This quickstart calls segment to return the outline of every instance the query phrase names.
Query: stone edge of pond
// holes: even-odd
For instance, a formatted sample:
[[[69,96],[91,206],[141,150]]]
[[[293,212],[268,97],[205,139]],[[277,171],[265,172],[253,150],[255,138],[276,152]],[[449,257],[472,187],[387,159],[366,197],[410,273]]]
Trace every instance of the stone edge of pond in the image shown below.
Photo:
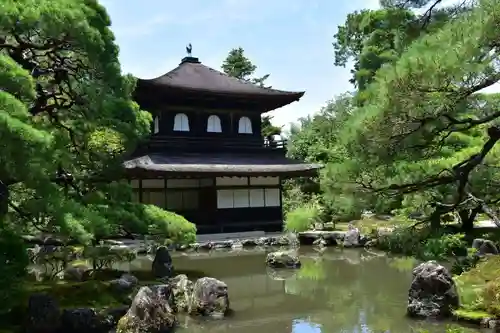
[[[331,231],[320,230],[316,231],[299,232],[295,237],[291,237],[285,234],[269,236],[216,240],[212,240],[184,245],[174,244],[167,246],[170,251],[179,251],[179,252],[204,250],[205,251],[220,249],[245,249],[275,247],[289,247],[297,245],[306,245],[337,246],[343,242],[346,232],[344,231]],[[150,246],[157,245],[152,241],[145,240],[138,237],[134,239],[120,238],[103,239],[104,244],[117,249],[122,248],[127,248],[137,251],[138,254],[144,254],[150,252]],[[26,236],[25,241],[31,245],[52,246],[63,246],[64,244],[59,240],[53,237],[47,237],[42,239],[31,236]],[[352,247],[364,247],[370,239],[368,237],[361,235],[360,242]],[[71,246],[76,244],[66,244]]]

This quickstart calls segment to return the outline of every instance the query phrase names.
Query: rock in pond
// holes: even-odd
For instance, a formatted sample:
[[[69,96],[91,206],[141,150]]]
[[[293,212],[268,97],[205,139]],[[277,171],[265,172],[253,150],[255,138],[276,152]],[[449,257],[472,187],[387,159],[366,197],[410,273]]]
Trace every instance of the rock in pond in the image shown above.
[[[172,295],[169,285],[159,285],[157,286],[141,287],[134,299],[129,310],[119,321],[116,328],[116,333],[141,333],[145,332],[152,333],[168,333],[172,332],[176,324],[176,318],[170,302]]]
[[[409,316],[416,317],[433,317],[442,318],[450,316],[453,310],[459,307],[459,298],[456,286],[449,271],[443,266],[434,261],[428,261],[417,266],[413,271],[413,280],[409,290],[407,312]]]
[[[157,250],[152,265],[152,272],[155,277],[159,278],[172,277],[174,268],[172,263],[172,259],[168,250],[165,246],[160,246]]]
[[[184,312],[189,310],[189,306],[190,298],[192,294],[193,290],[193,284],[188,278],[185,274],[182,274],[170,279],[169,283],[172,289],[173,296],[174,300],[175,310],[180,312],[184,310]]]
[[[266,259],[266,263],[269,267],[276,268],[299,268],[301,265],[301,263],[296,252],[294,251],[275,251],[277,252],[272,252],[267,255]]]
[[[139,281],[136,277],[130,274],[123,274],[119,279],[111,280],[110,283],[110,287],[114,290],[120,292],[131,292],[138,285]]]
[[[349,224],[349,229],[345,234],[343,243],[344,247],[355,247],[359,246],[360,237],[360,233],[358,229],[356,228],[351,224]]]
[[[490,240],[479,238],[475,239],[474,239],[472,244],[472,248],[476,249],[478,255],[495,254],[495,255],[499,254],[498,248],[496,247],[495,243]]]
[[[208,277],[204,277],[197,280],[194,285],[192,294],[190,298],[189,310],[189,314],[218,317],[223,317],[229,312],[229,301],[228,288],[226,283],[214,278]]]
[[[25,332],[34,333],[53,333],[57,332],[61,324],[61,312],[57,301],[48,295],[42,294],[35,294],[30,296],[28,303],[27,316],[25,323]]]

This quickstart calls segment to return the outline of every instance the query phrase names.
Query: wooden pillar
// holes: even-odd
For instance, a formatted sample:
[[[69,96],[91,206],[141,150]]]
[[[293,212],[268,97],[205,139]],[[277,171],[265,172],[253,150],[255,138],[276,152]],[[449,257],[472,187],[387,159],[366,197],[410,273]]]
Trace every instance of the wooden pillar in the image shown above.
[[[165,205],[164,209],[167,209],[168,205],[168,191],[167,187],[168,181],[168,177],[165,176],[164,179],[164,197]]]
[[[143,203],[143,191],[142,182],[142,178],[141,176],[138,180],[139,186],[139,202],[142,203]]]
[[[234,112],[230,112],[230,129],[229,133],[232,135],[234,132],[234,125],[233,118],[234,120],[233,113]]]
[[[283,180],[281,176],[279,176],[279,197],[280,203],[281,217],[281,221],[284,222],[283,202],[283,183],[282,185]]]

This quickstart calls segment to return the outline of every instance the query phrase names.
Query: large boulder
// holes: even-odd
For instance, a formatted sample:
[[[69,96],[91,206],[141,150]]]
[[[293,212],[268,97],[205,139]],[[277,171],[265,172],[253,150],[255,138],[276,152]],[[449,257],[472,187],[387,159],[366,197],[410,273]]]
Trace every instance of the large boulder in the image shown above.
[[[413,280],[409,290],[407,312],[409,316],[418,317],[436,317],[441,318],[450,316],[453,310],[459,307],[459,298],[456,286],[449,271],[443,266],[434,261],[428,261],[417,266],[413,271]]]
[[[168,333],[172,332],[176,324],[176,319],[175,314],[171,306],[172,293],[169,285],[159,285],[157,286],[141,287],[134,299],[130,308],[127,312],[118,322],[116,329],[116,333]]]
[[[193,284],[184,273],[171,279],[169,282],[171,286],[174,300],[175,310],[180,312],[183,311],[188,311],[190,299],[193,291]]]
[[[204,277],[197,280],[194,285],[189,304],[189,313],[195,315],[222,317],[228,313],[229,309],[229,301],[228,288],[226,283],[214,278],[208,277]]]
[[[136,286],[138,286],[139,281],[136,277],[130,274],[123,274],[119,279],[115,279],[110,281],[110,287],[114,290],[118,292],[129,293],[127,292],[132,292]]]
[[[473,240],[472,247],[473,248],[477,250],[477,254],[480,255],[492,254],[496,255],[499,254],[498,248],[497,247],[493,241],[485,239],[479,238]]]
[[[25,331],[31,333],[56,333],[60,327],[61,312],[57,301],[49,295],[41,294],[35,294],[30,296],[28,303],[27,316],[25,323]]]
[[[301,265],[301,263],[296,252],[294,251],[275,251],[277,252],[272,252],[267,255],[266,259],[266,263],[269,267],[276,268],[299,268]]]
[[[152,272],[155,277],[159,278],[172,277],[174,269],[172,262],[172,259],[166,246],[160,246],[157,250],[152,265]]]

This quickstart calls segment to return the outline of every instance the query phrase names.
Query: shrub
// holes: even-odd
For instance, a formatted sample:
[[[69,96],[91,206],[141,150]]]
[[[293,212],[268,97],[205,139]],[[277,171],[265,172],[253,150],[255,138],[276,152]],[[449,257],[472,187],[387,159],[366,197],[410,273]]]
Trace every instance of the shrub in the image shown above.
[[[137,253],[135,251],[125,248],[113,249],[108,246],[104,246],[100,246],[90,247],[86,247],[83,253],[84,258],[89,259],[92,265],[93,270],[96,271],[107,269],[111,269],[114,264],[121,262],[131,262],[137,257]]]
[[[308,230],[319,220],[320,210],[316,204],[305,204],[307,205],[300,206],[287,213],[285,224],[285,230],[292,232],[300,232]]]
[[[500,315],[500,278],[498,278],[498,272],[500,272],[500,260],[499,256],[489,256],[480,260],[474,268],[454,278],[460,295],[461,306],[464,310],[471,311],[485,311],[492,315],[496,316]]]
[[[482,294],[484,308],[487,312],[496,316],[500,316],[500,277],[486,283],[483,289]]]
[[[0,302],[2,305],[0,308],[0,315],[4,315],[16,301],[18,297],[22,292],[22,287],[23,279],[26,274],[26,268],[29,262],[27,251],[23,241],[14,233],[6,229],[0,229]]]
[[[182,216],[169,211],[164,210],[154,205],[145,205],[145,215],[148,219],[149,231],[150,234],[158,234],[165,235],[165,237],[175,244],[185,244],[194,243],[196,240],[196,226]]]
[[[380,235],[378,238],[377,247],[382,250],[393,253],[406,255],[408,256],[420,254],[422,250],[422,243],[425,239],[427,237],[427,233],[425,233],[421,230],[412,228],[408,228],[396,227],[391,233]]]
[[[463,256],[467,255],[467,244],[464,240],[465,234],[446,234],[435,238],[431,238],[425,241],[423,244],[421,257],[424,259],[435,259],[444,260],[451,256]]]
[[[116,226],[124,229],[131,233],[135,233],[143,235],[147,235],[160,236],[164,239],[169,239],[173,243],[180,244],[193,243],[196,239],[196,226],[182,216],[153,205],[126,202],[112,210],[110,209],[103,209],[109,221],[119,222]],[[105,234],[100,237],[104,238]]]
[[[50,280],[58,278],[65,269],[69,263],[77,258],[78,256],[74,249],[71,247],[45,247],[35,246],[31,251],[33,258],[33,262],[41,268],[42,274],[42,278],[48,279]]]
[[[410,256],[415,256],[421,259],[428,260],[433,259],[440,260],[444,260],[452,256],[460,255],[464,256],[467,255],[467,244],[464,240],[464,234],[452,234],[432,233],[426,228],[417,229],[415,228],[405,228],[399,227],[394,229],[392,233],[381,235],[378,239],[378,248],[385,251]]]

